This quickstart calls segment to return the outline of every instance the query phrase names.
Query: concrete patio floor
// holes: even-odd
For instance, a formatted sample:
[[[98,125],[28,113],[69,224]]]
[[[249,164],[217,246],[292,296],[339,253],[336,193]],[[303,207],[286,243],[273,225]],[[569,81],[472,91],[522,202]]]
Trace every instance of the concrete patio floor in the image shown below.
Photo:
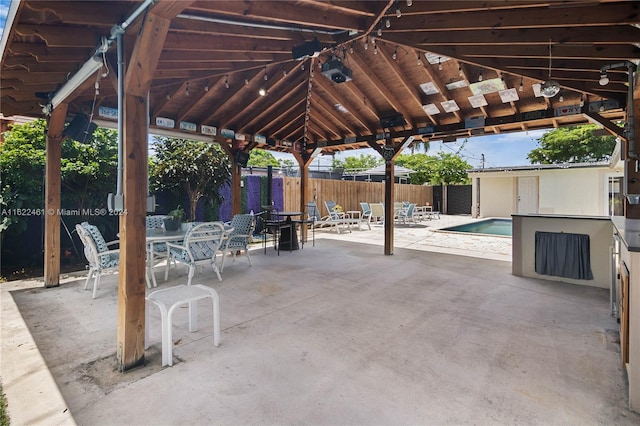
[[[127,373],[115,372],[117,296],[117,274],[103,280],[95,300],[82,287],[85,276],[67,277],[59,288],[44,289],[40,280],[11,282],[0,284],[2,331],[0,375],[8,401],[12,424],[158,425],[199,424],[598,424],[638,425],[640,415],[627,410],[626,375],[621,365],[616,321],[609,315],[607,290],[511,276],[511,262],[480,257],[483,244],[494,245],[492,240],[475,242],[468,255],[442,253],[456,248],[423,245],[425,239],[452,239],[451,234],[430,235],[427,227],[398,227],[394,256],[384,256],[375,229],[337,235],[328,231],[316,232],[316,246],[293,252],[252,251],[252,268],[242,256],[226,265],[221,283],[209,269],[195,276],[194,282],[214,287],[220,295],[222,334],[220,347],[213,347],[210,304],[200,303],[198,332],[188,333],[186,308],[176,314],[174,324],[174,366],[161,368],[159,312],[151,305],[151,338],[145,366]],[[186,283],[184,268],[172,269],[169,283],[159,279],[159,288]]]

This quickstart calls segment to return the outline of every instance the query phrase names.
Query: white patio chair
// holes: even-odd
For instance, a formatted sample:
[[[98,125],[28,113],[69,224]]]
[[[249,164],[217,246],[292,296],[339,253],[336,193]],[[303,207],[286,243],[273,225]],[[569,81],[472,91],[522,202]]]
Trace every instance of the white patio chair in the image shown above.
[[[233,216],[230,224],[234,229],[223,242],[221,247],[222,255],[222,261],[220,271],[223,272],[226,258],[228,254],[232,254],[234,263],[236,255],[239,251],[244,251],[250,266],[252,266],[248,248],[251,239],[255,228],[255,218],[253,214],[237,214]]]
[[[101,276],[104,272],[117,269],[119,266],[119,249],[110,249],[108,247],[119,243],[119,241],[112,241],[107,243],[97,227],[86,222],[80,224],[76,224],[76,230],[84,246],[84,253],[88,262],[89,272],[83,289],[87,290],[90,279],[94,276],[94,281],[92,294],[92,298],[96,299],[98,285],[99,285]]]
[[[371,211],[371,221],[373,221],[377,223],[384,223],[384,205],[381,203],[371,203],[369,204]]]
[[[190,285],[197,267],[207,265],[211,265],[219,280],[222,281],[220,271],[216,265],[215,258],[223,242],[224,234],[224,226],[222,222],[206,222],[193,226],[186,234],[182,244],[166,243],[170,257],[167,262],[165,272],[165,282],[168,278],[169,266],[171,260],[184,264],[189,268],[187,285]]]
[[[361,218],[361,222],[365,222],[370,230],[371,228],[371,208],[368,202],[360,202],[361,210],[362,208]]]

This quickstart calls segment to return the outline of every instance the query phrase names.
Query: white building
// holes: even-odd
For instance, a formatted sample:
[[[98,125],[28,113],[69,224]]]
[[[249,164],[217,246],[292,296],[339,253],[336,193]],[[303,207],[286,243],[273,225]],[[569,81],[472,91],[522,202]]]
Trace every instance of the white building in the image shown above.
[[[622,193],[623,171],[623,163],[620,161],[611,166],[607,162],[589,163],[579,163],[556,165],[538,165],[497,168],[476,169],[469,171],[469,176],[472,180],[472,217],[509,217],[513,214],[527,214],[531,213],[542,214],[600,216],[623,215],[623,197]]]

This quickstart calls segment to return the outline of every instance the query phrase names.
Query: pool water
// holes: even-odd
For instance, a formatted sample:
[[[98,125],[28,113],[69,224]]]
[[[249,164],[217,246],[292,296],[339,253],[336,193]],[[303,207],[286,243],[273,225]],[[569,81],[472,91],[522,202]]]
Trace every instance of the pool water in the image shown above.
[[[481,221],[455,226],[440,229],[441,231],[445,231],[465,233],[482,234],[504,236],[512,236],[512,219],[488,219]]]

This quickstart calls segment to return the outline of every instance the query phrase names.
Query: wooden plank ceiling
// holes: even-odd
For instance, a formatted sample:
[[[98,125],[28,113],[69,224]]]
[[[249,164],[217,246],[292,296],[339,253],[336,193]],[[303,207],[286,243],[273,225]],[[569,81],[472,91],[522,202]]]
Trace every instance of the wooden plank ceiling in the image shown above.
[[[592,111],[614,121],[622,118],[627,95],[627,68],[611,69],[606,87],[599,84],[601,66],[640,59],[640,1],[358,1],[185,1],[183,11],[172,21],[152,83],[150,98],[151,127],[155,127],[156,117],[173,119],[178,132],[181,122],[195,123],[198,135],[202,125],[234,130],[252,140],[256,134],[268,137],[275,146],[260,142],[257,147],[287,151],[294,145],[310,152],[319,146],[326,152],[364,147],[382,131],[380,117],[401,114],[407,124],[392,128],[394,137],[419,135],[418,140],[448,140],[452,138],[566,125],[589,121],[584,112]],[[55,92],[95,51],[101,40],[140,5],[140,1],[40,1],[22,0],[11,28],[5,29],[6,41],[0,70],[1,114],[41,117],[47,95]],[[98,72],[70,104],[70,112],[98,116],[99,107],[116,108],[116,50],[114,44],[104,56],[109,73],[100,80],[97,96],[94,86]],[[352,71],[352,80],[337,84],[322,74],[321,66],[335,56]],[[292,49],[316,38],[322,51],[314,57],[294,59]],[[535,86],[550,77],[561,85],[561,93],[551,98],[536,96]],[[128,56],[144,18],[143,14],[125,33],[125,49]]]

